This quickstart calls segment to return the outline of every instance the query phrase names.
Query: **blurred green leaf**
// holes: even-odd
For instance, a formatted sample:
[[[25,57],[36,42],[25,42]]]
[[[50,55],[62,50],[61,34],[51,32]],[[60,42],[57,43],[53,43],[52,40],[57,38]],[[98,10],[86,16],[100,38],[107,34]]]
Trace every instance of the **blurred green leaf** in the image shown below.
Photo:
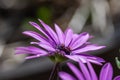
[[[27,18],[27,19],[24,20],[22,24],[22,28],[25,32],[25,30],[30,30],[37,31],[37,29],[33,27],[31,27],[33,26],[29,24],[29,21],[38,22],[36,20]]]
[[[120,60],[119,62],[118,57],[115,58],[117,66],[120,70]]]
[[[37,17],[44,21],[45,23],[50,24],[51,22],[52,15],[52,11],[50,7],[43,6],[39,8],[38,7],[37,13]]]

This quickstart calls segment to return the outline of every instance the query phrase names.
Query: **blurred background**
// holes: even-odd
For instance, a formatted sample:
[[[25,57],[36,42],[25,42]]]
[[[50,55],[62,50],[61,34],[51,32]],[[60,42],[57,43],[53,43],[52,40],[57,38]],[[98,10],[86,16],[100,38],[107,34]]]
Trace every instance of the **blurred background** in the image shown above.
[[[118,57],[119,61],[120,59],[120,52],[119,54],[120,43],[120,0],[0,0],[0,80],[48,80],[51,71],[54,64],[48,59],[49,58],[44,57],[28,60],[23,59],[28,55],[15,55],[15,47],[19,46],[28,45],[29,43],[32,39],[28,37],[23,35],[22,32],[26,30],[36,30],[35,28],[31,27],[31,25],[27,22],[32,21],[34,21],[38,23],[40,23],[36,20],[39,18],[49,25],[53,28],[54,28],[53,23],[57,23],[64,31],[68,26],[70,27],[77,33],[82,33],[80,32],[86,31],[95,37],[94,38],[90,40],[94,43],[97,43],[101,45],[106,45],[107,47],[106,48],[96,52],[90,52],[90,54],[95,54],[93,55],[99,56],[103,58],[108,62],[111,62],[113,66],[114,70],[114,76],[119,75],[120,71],[117,67],[115,61],[115,57]]]

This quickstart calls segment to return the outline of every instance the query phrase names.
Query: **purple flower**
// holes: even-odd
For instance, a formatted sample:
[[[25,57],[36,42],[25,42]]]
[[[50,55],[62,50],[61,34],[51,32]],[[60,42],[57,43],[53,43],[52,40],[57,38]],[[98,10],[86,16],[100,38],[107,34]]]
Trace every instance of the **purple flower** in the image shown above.
[[[55,60],[58,61],[60,60],[59,57],[71,59],[75,61],[79,61],[79,58],[82,62],[86,63],[86,61],[89,61],[93,63],[100,64],[102,63],[100,62],[104,62],[104,60],[98,57],[96,57],[85,54],[86,52],[91,51],[97,50],[106,47],[104,46],[99,46],[95,44],[91,44],[91,43],[87,41],[92,37],[86,32],[84,32],[80,34],[75,34],[72,29],[68,28],[67,28],[64,33],[57,24],[53,25],[55,26],[55,31],[41,20],[39,18],[39,20],[43,27],[40,27],[37,23],[33,22],[29,22],[32,26],[39,30],[42,34],[38,33],[34,31],[26,31],[22,33],[26,35],[27,35],[37,40],[36,42],[31,42],[29,43],[39,46],[37,47],[33,46],[23,47],[17,47],[16,49],[16,53],[19,54],[30,54],[31,56],[26,57],[27,59],[34,58],[42,56],[50,56],[54,57]]]
[[[112,80],[112,76],[113,78],[113,69],[111,64],[109,63],[107,63],[102,67],[99,78],[97,77],[96,73],[93,68],[91,64],[88,62],[87,61],[87,65],[86,65],[80,61],[79,62],[79,68],[78,68],[74,65],[71,63],[67,63],[67,64],[71,70],[74,74],[74,76],[69,74],[70,73],[62,72],[64,71],[59,72],[59,75],[62,80]],[[116,77],[113,79],[114,80],[120,80],[120,75]]]

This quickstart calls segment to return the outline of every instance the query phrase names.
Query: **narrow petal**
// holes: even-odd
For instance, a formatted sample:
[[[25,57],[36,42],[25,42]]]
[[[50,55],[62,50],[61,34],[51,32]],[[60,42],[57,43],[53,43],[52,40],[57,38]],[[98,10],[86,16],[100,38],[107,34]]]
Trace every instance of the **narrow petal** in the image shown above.
[[[78,39],[80,35],[78,34],[73,34],[72,38],[72,42],[70,44],[71,47],[76,40],[77,39]],[[90,35],[89,38],[90,39],[94,37]],[[85,33],[84,31],[82,34],[81,32],[81,35]]]
[[[100,58],[90,57],[88,57],[87,60],[92,63],[99,65],[101,65],[103,64],[101,63],[106,61],[102,60],[102,57],[100,61]]]
[[[34,38],[39,41],[44,42],[48,42],[47,39],[38,33],[33,31],[24,31],[23,34],[30,36]]]
[[[59,39],[59,42],[62,44],[64,44],[64,35],[62,31],[56,23],[55,25],[55,29]]]
[[[62,80],[76,80],[73,76],[65,72],[59,72],[59,75]]]
[[[87,42],[87,41],[89,38],[89,34],[85,32],[81,34],[80,34],[78,38],[73,42],[71,46],[72,50],[73,50],[81,46],[86,42]]]
[[[29,23],[34,27],[44,34],[52,43],[52,40],[49,34],[37,24],[38,23],[32,22],[30,21]]]
[[[80,59],[83,63],[87,63],[87,61],[91,62],[95,64],[102,65],[102,62],[106,62],[101,58],[93,56],[85,55],[79,54],[81,55],[66,55],[64,56],[74,61],[79,62]]]
[[[64,34],[66,35],[66,33],[67,33],[69,29],[72,29],[69,27],[68,26],[66,30],[65,28]]]
[[[79,62],[80,59],[83,63],[86,63],[87,62],[85,57],[78,55],[66,55],[64,56],[74,61]]]
[[[70,43],[72,40],[73,31],[70,29],[69,28],[66,32],[65,39],[65,46],[67,47]]]
[[[72,41],[71,46],[79,36],[79,34],[73,34],[72,39]]]
[[[120,75],[116,77],[115,76],[114,80],[120,80]]]
[[[41,43],[44,44],[46,44],[50,46],[51,47],[55,47],[51,45],[52,43],[51,44],[47,42],[30,42],[30,44],[34,44],[39,46]]]
[[[39,43],[39,46],[49,51],[55,51],[55,49],[49,45],[43,43]]]
[[[29,23],[34,27],[44,34],[44,35],[48,36],[47,35],[45,32],[37,23],[30,21]]]
[[[83,61],[79,61],[79,65],[83,74],[85,78],[85,80],[92,80],[89,72],[87,68],[84,63],[81,62]]]
[[[89,63],[91,62],[87,62],[87,65],[90,73],[91,79],[92,80],[98,80],[98,78],[94,69],[93,70],[93,66]]]
[[[100,79],[98,80],[112,80],[113,73],[113,69],[111,64],[110,63],[106,63],[102,68],[100,74]]]
[[[99,46],[92,44],[94,45],[88,45],[82,48],[74,50],[72,52],[77,54],[82,53],[89,51],[91,51],[101,49],[106,47],[104,46]]]
[[[79,55],[84,56],[91,59],[95,59],[100,62],[104,62],[106,61],[102,58],[95,56],[89,54],[83,53],[85,54],[81,54]]]
[[[80,70],[75,66],[71,63],[67,63],[67,64],[72,71],[78,79],[79,80],[85,80]]]
[[[100,65],[102,65],[103,61],[104,62],[106,61],[102,58],[95,56],[94,56],[87,54],[83,53],[85,54],[78,54],[81,56],[85,57],[87,59],[87,63],[89,60],[89,62],[94,63]]]
[[[79,36],[78,34],[73,34],[72,37],[72,41],[69,45],[70,48],[72,45]]]
[[[15,51],[16,51],[16,54],[45,54],[43,55],[49,54],[47,52],[43,50],[36,47],[30,46],[26,47],[17,47]]]
[[[46,56],[42,54],[36,54],[38,55],[28,56],[24,59],[30,59],[37,58],[42,56]]]
[[[53,30],[52,28],[51,30],[51,27],[44,23],[42,20],[38,19],[45,29],[49,34],[53,40],[57,43],[58,43],[58,39],[57,35]]]
[[[51,40],[47,39],[38,33],[33,31],[24,31],[23,34],[30,36],[43,43],[52,45],[54,47],[55,46],[53,42]]]

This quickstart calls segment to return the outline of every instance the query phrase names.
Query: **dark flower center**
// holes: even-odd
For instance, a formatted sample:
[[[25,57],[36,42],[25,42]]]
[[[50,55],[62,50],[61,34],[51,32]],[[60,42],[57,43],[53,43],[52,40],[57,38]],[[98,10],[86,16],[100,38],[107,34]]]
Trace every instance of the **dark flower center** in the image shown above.
[[[63,45],[59,46],[58,45],[58,49],[61,51],[65,51],[64,52],[69,55],[70,53],[70,48],[68,47],[66,47]]]

